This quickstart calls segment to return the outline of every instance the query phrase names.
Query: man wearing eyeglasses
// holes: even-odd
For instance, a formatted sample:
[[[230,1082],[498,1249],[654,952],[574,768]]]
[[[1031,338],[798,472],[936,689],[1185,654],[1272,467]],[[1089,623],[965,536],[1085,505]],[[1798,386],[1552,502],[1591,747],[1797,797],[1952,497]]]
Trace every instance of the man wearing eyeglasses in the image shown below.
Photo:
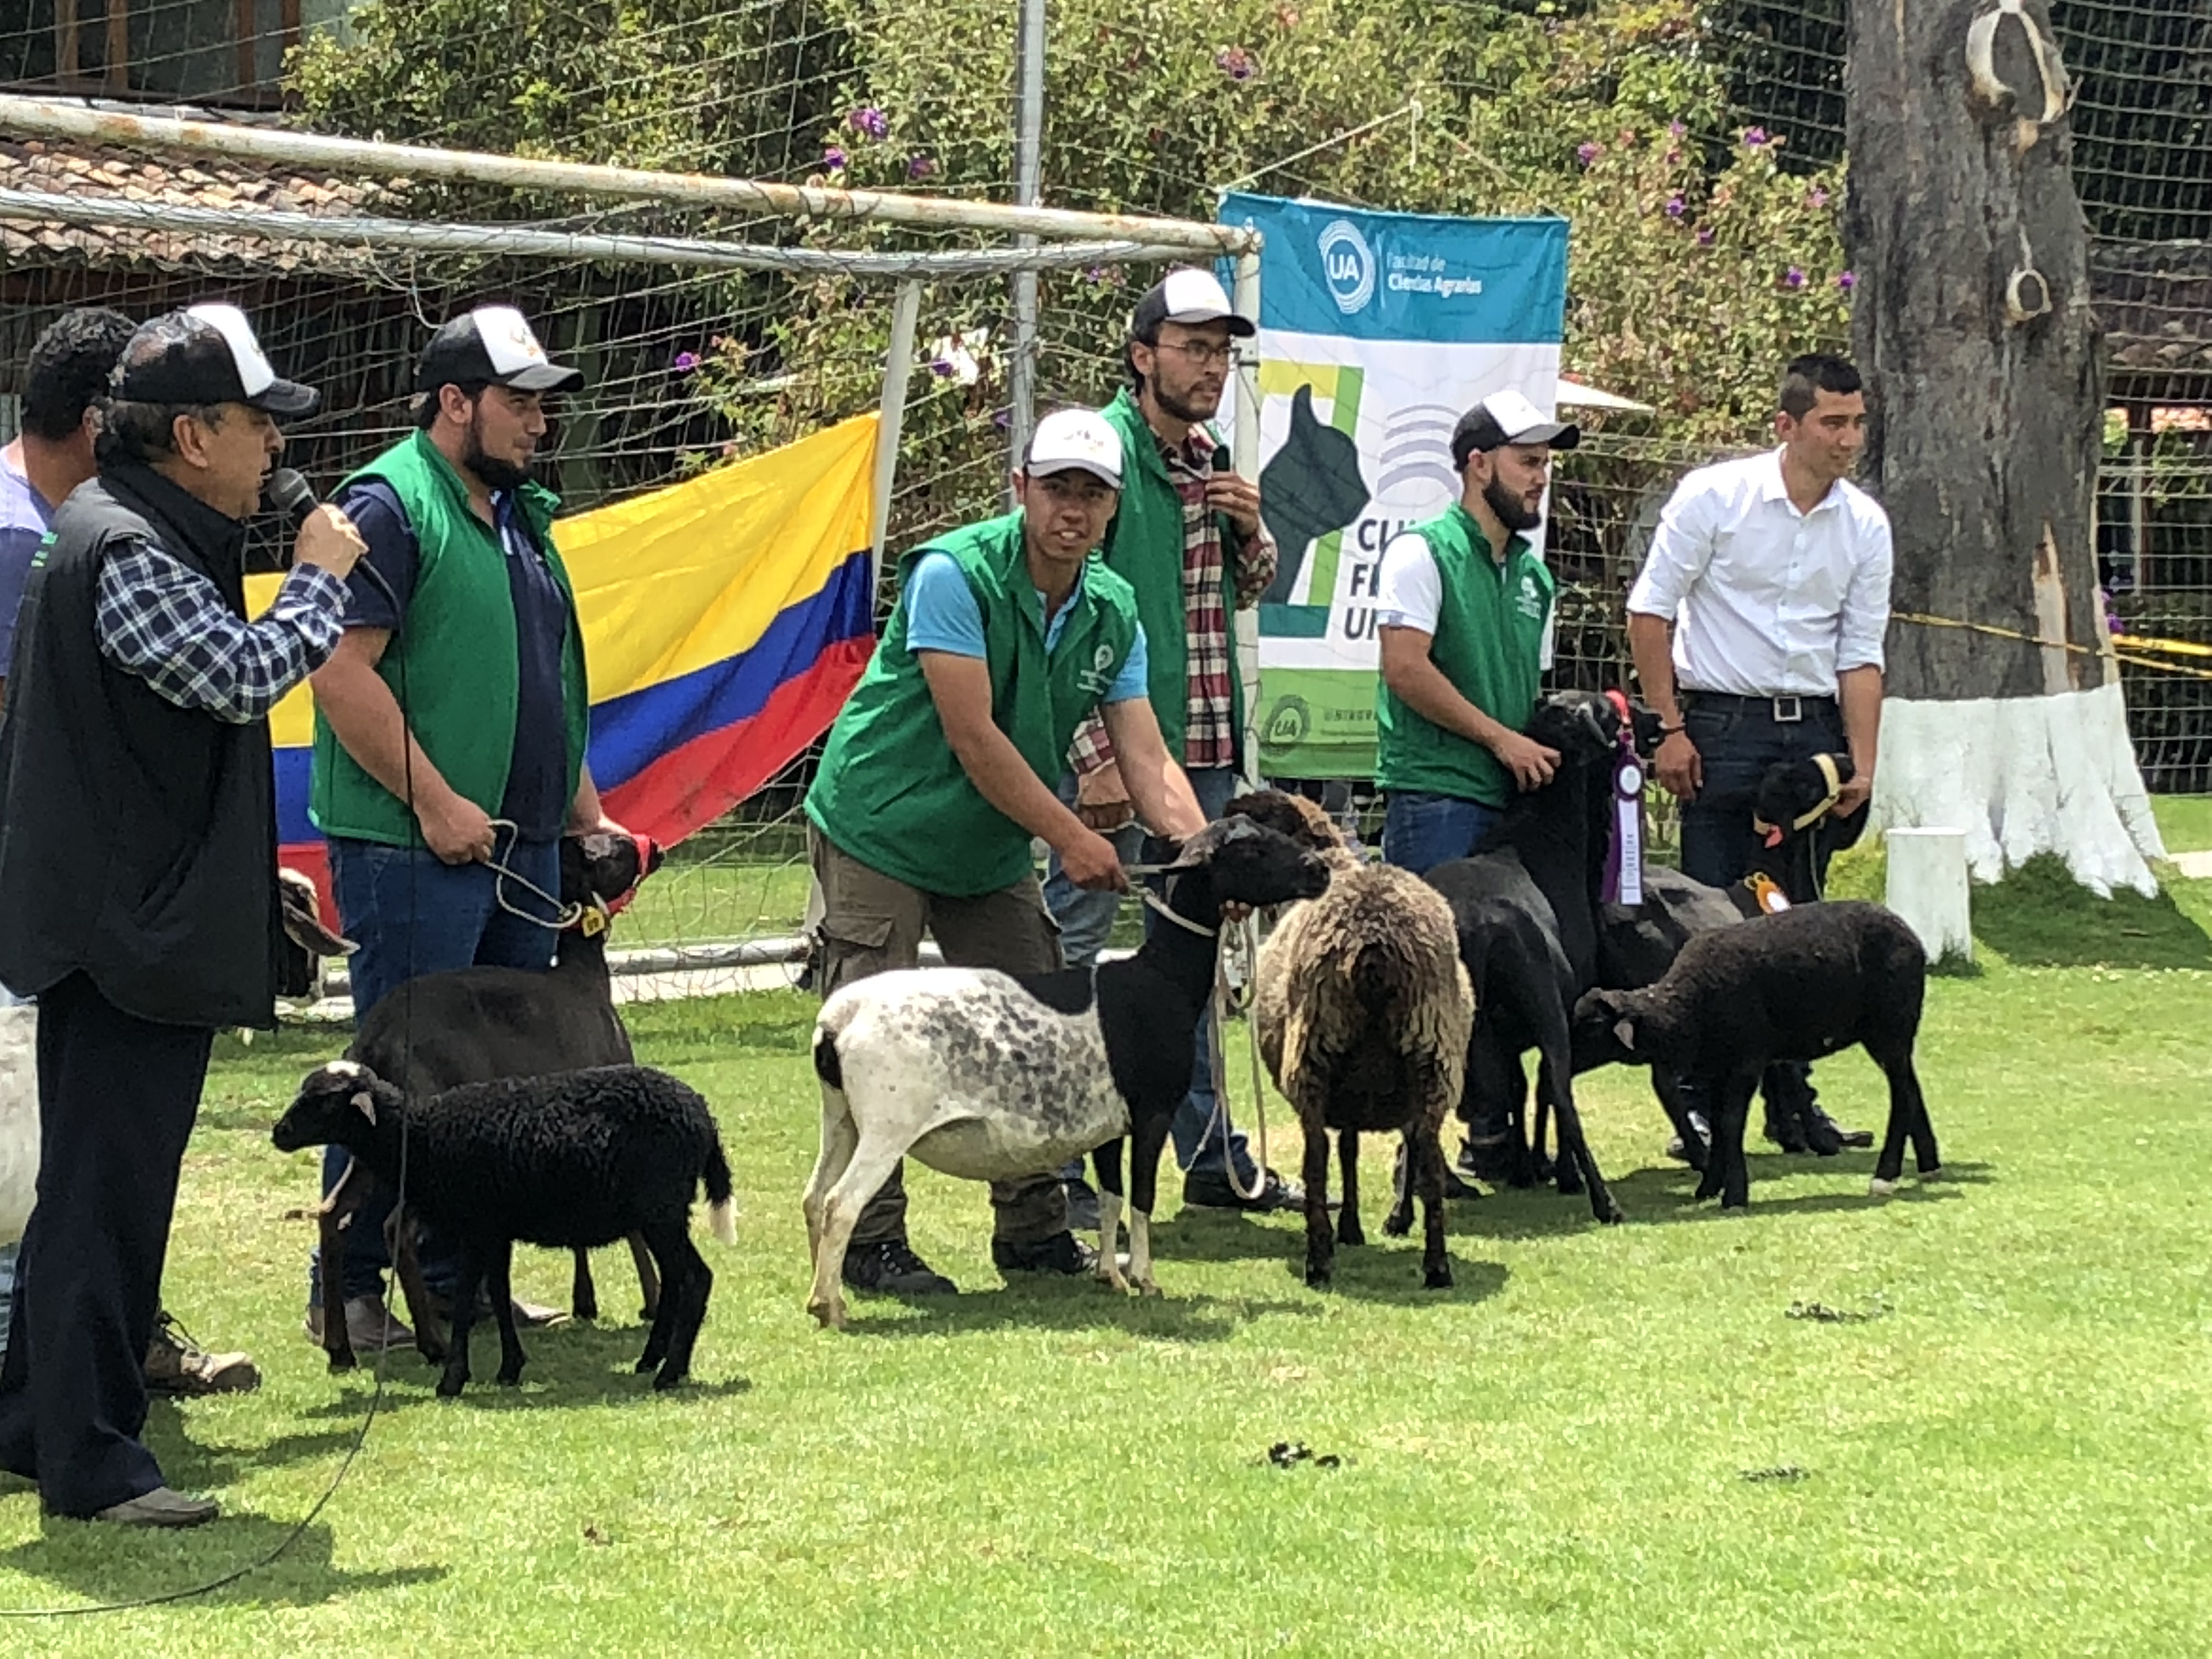
[[[1220,283],[1206,270],[1177,268],[1145,295],[1133,314],[1125,361],[1130,383],[1101,413],[1120,437],[1127,459],[1121,501],[1103,547],[1106,564],[1133,588],[1147,642],[1151,702],[1169,750],[1184,769],[1207,818],[1217,818],[1237,789],[1243,752],[1243,701],[1230,620],[1235,610],[1255,605],[1277,569],[1277,547],[1261,523],[1257,485],[1228,468],[1226,451],[1208,423],[1218,410],[1231,367],[1232,340],[1255,333],[1254,320],[1236,314]],[[1186,1171],[1186,1205],[1267,1211],[1303,1205],[1300,1188],[1254,1164],[1243,1135],[1216,1114],[1206,1028],[1200,1026],[1191,1092],[1171,1127],[1177,1157]],[[1146,842],[1103,726],[1095,717],[1077,732],[1060,793],[1085,825],[1112,839],[1124,862],[1158,862],[1164,849]],[[1054,860],[1045,891],[1070,965],[1090,965],[1105,944],[1116,911],[1114,893],[1079,890]],[[1076,1168],[1068,1173],[1072,1212],[1086,1226],[1095,1200]]]

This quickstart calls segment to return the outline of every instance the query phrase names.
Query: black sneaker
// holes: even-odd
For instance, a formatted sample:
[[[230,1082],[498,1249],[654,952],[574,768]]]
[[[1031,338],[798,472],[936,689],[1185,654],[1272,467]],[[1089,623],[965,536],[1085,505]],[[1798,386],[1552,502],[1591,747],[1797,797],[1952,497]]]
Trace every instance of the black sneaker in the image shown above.
[[[888,1240],[848,1247],[842,1268],[843,1284],[856,1290],[894,1296],[952,1295],[957,1292],[953,1282],[929,1267],[904,1241]]]
[[[994,1238],[990,1248],[994,1264],[1002,1273],[1020,1272],[1079,1276],[1091,1273],[1097,1265],[1097,1252],[1075,1237],[1072,1232],[1064,1231],[1040,1242],[1018,1243]]]
[[[1066,1199],[1067,1225],[1071,1231],[1097,1232],[1101,1227],[1100,1196],[1086,1182],[1070,1180],[1063,1182]]]
[[[1223,1171],[1193,1171],[1186,1174],[1182,1197],[1185,1206],[1263,1212],[1304,1208],[1304,1191],[1298,1183],[1285,1179],[1272,1170],[1267,1170],[1256,1196],[1246,1197]]]

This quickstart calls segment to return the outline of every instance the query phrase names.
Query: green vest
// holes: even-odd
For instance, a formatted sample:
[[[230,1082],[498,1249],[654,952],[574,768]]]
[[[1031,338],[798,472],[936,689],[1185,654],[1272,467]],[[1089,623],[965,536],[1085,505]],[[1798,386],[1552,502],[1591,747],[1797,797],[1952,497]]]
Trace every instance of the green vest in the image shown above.
[[[1407,531],[1427,542],[1440,576],[1442,600],[1430,655],[1448,682],[1481,712],[1516,732],[1525,728],[1540,697],[1541,644],[1556,586],[1552,574],[1518,535],[1510,538],[1503,562],[1492,558],[1486,534],[1462,505],[1455,503],[1443,514]],[[1515,796],[1512,777],[1486,747],[1435,724],[1407,706],[1377,678],[1377,784],[1385,791],[1428,793],[1503,807]]]
[[[409,728],[441,776],[461,796],[496,816],[505,795],[514,746],[520,672],[515,617],[504,550],[497,533],[472,512],[460,477],[424,434],[417,431],[345,482],[380,481],[394,491],[417,544],[418,571],[403,623],[376,667],[404,712]],[[325,834],[404,846],[419,842],[417,821],[402,801],[368,775],[341,745],[319,707],[315,720],[310,791],[310,817]],[[557,497],[527,483],[517,491],[518,504],[570,606],[562,670],[568,761],[567,795],[573,799],[586,748],[589,714],[582,642],[568,579],[550,531]]]
[[[1024,878],[1033,869],[1030,833],[999,811],[977,791],[951,750],[918,661],[906,644],[906,606],[896,605],[867,670],[840,714],[805,804],[811,822],[836,847],[876,871],[930,893],[963,898],[1003,890]],[[899,567],[902,588],[915,561],[930,551],[948,554],[960,567],[981,613],[994,719],[1042,781],[1057,781],[1077,725],[1098,704],[1133,647],[1138,628],[1138,603],[1127,586],[1094,556],[1087,562],[1058,639],[1048,656],[1044,617],[1026,565],[1019,513],[957,530],[908,554]]]
[[[1125,389],[1099,413],[1119,434],[1124,450],[1124,488],[1102,550],[1106,564],[1133,588],[1146,637],[1151,700],[1168,750],[1180,764],[1184,759],[1188,694],[1188,626],[1183,580],[1185,550],[1182,503],[1160,453],[1160,440],[1149,426],[1132,392]],[[1224,553],[1222,599],[1225,616],[1233,617],[1237,606],[1234,558],[1245,537],[1224,514],[1216,514]],[[1244,707],[1234,637],[1229,653],[1232,708],[1237,711],[1237,755],[1243,760]]]

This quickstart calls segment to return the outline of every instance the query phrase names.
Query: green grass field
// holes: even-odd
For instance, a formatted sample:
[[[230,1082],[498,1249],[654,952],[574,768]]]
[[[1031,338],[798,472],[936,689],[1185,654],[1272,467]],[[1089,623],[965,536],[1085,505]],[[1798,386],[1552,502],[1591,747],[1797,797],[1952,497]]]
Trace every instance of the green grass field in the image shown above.
[[[1386,1240],[1342,1255],[1333,1292],[1303,1285],[1299,1222],[1163,1212],[1160,1301],[1119,1301],[1091,1284],[1004,1285],[988,1266],[982,1191],[921,1171],[913,1179],[916,1243],[968,1292],[935,1306],[859,1299],[849,1334],[819,1333],[800,1310],[807,1268],[797,1196],[815,1147],[806,1000],[768,994],[632,1010],[641,1054],[695,1081],[717,1105],[739,1179],[740,1245],[702,1244],[719,1277],[691,1389],[657,1398],[629,1370],[641,1343],[623,1251],[598,1258],[609,1326],[537,1334],[523,1386],[441,1403],[413,1355],[393,1356],[385,1409],[338,1493],[283,1561],[200,1601],[154,1611],[0,1626],[0,1652],[133,1656],[418,1650],[446,1655],[2203,1655],[2212,1587],[2212,1302],[2207,1275],[2212,883],[2106,906],[2034,879],[1979,896],[1984,973],[1935,982],[1921,1059],[1948,1175],[1882,1204],[1864,1195],[1869,1153],[1826,1162],[1757,1154],[1748,1213],[1690,1204],[1690,1177],[1657,1156],[1664,1124],[1636,1076],[1605,1073],[1584,1087],[1595,1144],[1631,1221],[1601,1231],[1580,1200],[1515,1193],[1453,1208],[1451,1292],[1420,1291],[1413,1243]],[[301,1072],[334,1046],[299,1032],[222,1049],[188,1165],[166,1299],[203,1338],[254,1351],[269,1378],[256,1396],[156,1407],[149,1436],[179,1485],[217,1492],[229,1516],[195,1534],[145,1537],[40,1519],[34,1496],[0,1476],[0,1607],[64,1606],[185,1587],[266,1553],[309,1510],[337,1471],[374,1391],[368,1374],[333,1379],[299,1333],[313,1163],[271,1151],[266,1130]],[[1821,1067],[1825,1097],[1845,1121],[1880,1122],[1879,1077],[1855,1054]],[[562,1297],[565,1261],[525,1251],[523,1289]],[[1344,1461],[1279,1470],[1265,1455],[1281,1439]],[[1278,1115],[1273,1161],[1297,1163]]]
[[[2175,853],[2212,849],[2212,796],[2152,796],[2152,805],[2168,852]]]

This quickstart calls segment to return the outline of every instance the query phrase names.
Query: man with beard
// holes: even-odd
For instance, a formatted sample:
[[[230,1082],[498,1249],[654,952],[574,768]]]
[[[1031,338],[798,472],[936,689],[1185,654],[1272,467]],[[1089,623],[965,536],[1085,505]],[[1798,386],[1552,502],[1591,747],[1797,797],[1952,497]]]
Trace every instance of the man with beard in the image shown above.
[[[530,463],[547,429],[544,397],[581,386],[579,370],[552,364],[520,312],[485,305],[440,326],[417,361],[416,431],[344,483],[337,499],[368,544],[341,644],[312,680],[317,706],[311,786],[311,816],[329,841],[332,886],[345,933],[359,945],[349,964],[356,1020],[408,978],[477,964],[548,969],[556,949],[551,910],[530,890],[558,893],[560,836],[605,823],[585,760],[588,720],[583,647],[568,579],[550,535],[556,497],[529,479]],[[382,1301],[383,1217],[374,1206],[353,1224],[344,1288],[348,1331],[356,1349],[373,1352],[413,1340]],[[455,1249],[433,1236],[422,1255],[433,1302],[451,1298],[459,1269]],[[311,1270],[308,1334],[319,1342],[321,1299]],[[326,1194],[345,1169],[345,1153],[332,1146],[325,1161]],[[517,1303],[518,1318],[543,1325],[563,1316]]]
[[[1243,699],[1230,617],[1255,604],[1276,574],[1278,549],[1261,522],[1258,487],[1231,469],[1218,437],[1210,428],[1232,365],[1231,339],[1255,333],[1210,272],[1188,266],[1172,270],[1141,298],[1132,316],[1125,362],[1131,383],[1100,413],[1118,435],[1127,461],[1121,500],[1102,549],[1105,564],[1133,589],[1147,641],[1151,703],[1170,754],[1183,767],[1206,818],[1217,818],[1237,789],[1243,756]],[[1255,1165],[1244,1138],[1216,1108],[1206,1024],[1197,1036],[1192,1090],[1171,1126],[1187,1206],[1261,1211],[1302,1205],[1298,1186]],[[1110,838],[1125,863],[1160,861],[1165,849],[1138,823],[1104,725],[1095,717],[1077,732],[1059,795],[1086,826]],[[1091,966],[1107,941],[1117,906],[1114,892],[1079,889],[1054,859],[1045,891],[1070,966]],[[1076,1165],[1066,1171],[1073,1225],[1095,1226],[1096,1200]]]
[[[1545,419],[1522,393],[1509,390],[1492,394],[1460,417],[1450,444],[1454,466],[1462,481],[1462,497],[1442,515],[1403,532],[1387,544],[1378,568],[1376,607],[1382,670],[1377,695],[1377,783],[1387,797],[1382,853],[1387,861],[1419,873],[1474,850],[1515,793],[1548,783],[1560,757],[1522,733],[1536,707],[1555,582],[1523,537],[1537,526],[1553,451],[1576,447],[1579,428]]]

